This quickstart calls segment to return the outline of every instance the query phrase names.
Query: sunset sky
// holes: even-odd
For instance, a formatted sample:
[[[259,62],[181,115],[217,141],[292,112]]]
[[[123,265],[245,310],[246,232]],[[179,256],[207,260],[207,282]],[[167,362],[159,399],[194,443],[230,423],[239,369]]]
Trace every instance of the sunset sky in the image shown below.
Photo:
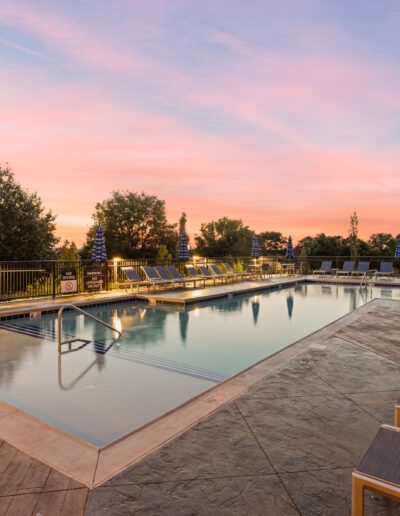
[[[166,200],[169,220],[177,221],[182,210],[187,213],[190,233],[196,233],[200,223],[224,216],[239,218],[256,231],[275,230],[293,234],[294,240],[320,232],[346,234],[350,212],[358,211],[362,238],[374,232],[400,233],[400,1],[362,0],[85,0],[0,0],[0,163],[9,163],[22,185],[39,193],[46,205],[58,215],[58,235],[82,244],[96,203],[108,197],[113,189],[144,191]]]

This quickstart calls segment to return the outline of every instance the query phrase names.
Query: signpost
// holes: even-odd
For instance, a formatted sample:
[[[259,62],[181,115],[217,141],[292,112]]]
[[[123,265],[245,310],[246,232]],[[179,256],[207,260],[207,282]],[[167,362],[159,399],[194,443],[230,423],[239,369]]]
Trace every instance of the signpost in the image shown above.
[[[102,290],[103,286],[103,273],[102,269],[98,267],[92,268],[86,267],[84,270],[84,287],[85,291],[92,292],[97,292]]]
[[[69,269],[63,269],[61,272],[60,288],[61,294],[75,293],[78,292],[77,278],[76,269],[71,268]]]

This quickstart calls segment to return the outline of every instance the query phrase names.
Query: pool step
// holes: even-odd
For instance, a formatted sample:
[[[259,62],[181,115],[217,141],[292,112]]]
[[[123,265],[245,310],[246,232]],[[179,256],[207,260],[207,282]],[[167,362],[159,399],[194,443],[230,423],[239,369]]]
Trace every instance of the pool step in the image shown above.
[[[199,368],[164,358],[155,356],[129,349],[119,348],[116,349],[111,345],[105,341],[93,341],[78,349],[81,351],[93,351],[99,354],[106,354],[110,356],[173,372],[197,378],[215,383],[219,383],[228,377],[220,373],[205,369]],[[56,341],[56,331],[51,329],[41,328],[31,324],[19,324],[9,321],[0,323],[0,328],[14,332],[43,340]],[[70,339],[76,339],[75,335],[63,335]]]

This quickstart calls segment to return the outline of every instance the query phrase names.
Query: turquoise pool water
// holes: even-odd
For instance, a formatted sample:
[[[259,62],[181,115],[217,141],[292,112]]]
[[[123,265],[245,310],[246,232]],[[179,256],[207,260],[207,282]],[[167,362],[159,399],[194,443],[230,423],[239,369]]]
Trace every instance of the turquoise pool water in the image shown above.
[[[216,300],[180,311],[169,307],[155,308],[134,302],[91,308],[90,312],[122,331],[122,337],[115,341],[109,330],[78,313],[64,312],[63,335],[85,339],[89,343],[75,343],[75,351],[58,356],[56,340],[56,315],[45,315],[38,319],[19,319],[0,323],[0,398],[47,422],[97,445],[104,445],[141,426],[213,386],[220,381],[271,355],[376,297],[400,299],[400,289],[376,288],[361,293],[357,287],[299,284],[293,287]]]

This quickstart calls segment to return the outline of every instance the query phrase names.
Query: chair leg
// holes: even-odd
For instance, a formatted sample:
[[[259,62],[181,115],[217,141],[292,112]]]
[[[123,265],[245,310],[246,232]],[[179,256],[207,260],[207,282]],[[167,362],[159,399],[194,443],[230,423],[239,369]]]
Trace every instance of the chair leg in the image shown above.
[[[400,405],[395,405],[394,412],[394,426],[399,427],[400,427]]]
[[[358,478],[353,475],[352,478],[352,516],[364,516],[364,484],[362,480]]]

